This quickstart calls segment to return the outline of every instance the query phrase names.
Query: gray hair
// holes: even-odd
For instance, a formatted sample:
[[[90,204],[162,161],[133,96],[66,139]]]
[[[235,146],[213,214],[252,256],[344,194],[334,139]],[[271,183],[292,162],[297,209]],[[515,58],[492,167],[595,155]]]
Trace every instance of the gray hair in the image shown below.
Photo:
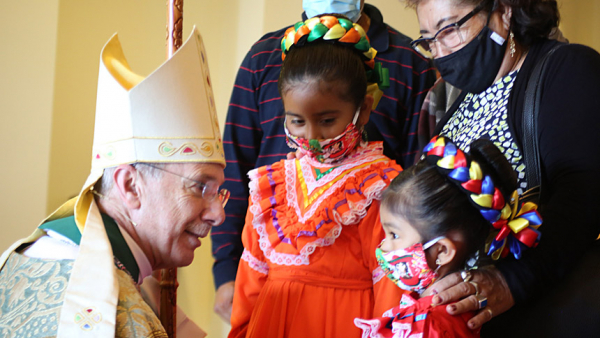
[[[105,169],[102,176],[94,186],[94,190],[98,191],[101,195],[107,195],[112,188],[114,184],[114,180],[113,178],[116,167],[110,167]],[[150,165],[144,165],[140,162],[131,164],[136,170],[140,172],[145,176],[153,178],[160,178],[162,175],[162,171],[158,170],[164,167],[165,163],[147,163]]]

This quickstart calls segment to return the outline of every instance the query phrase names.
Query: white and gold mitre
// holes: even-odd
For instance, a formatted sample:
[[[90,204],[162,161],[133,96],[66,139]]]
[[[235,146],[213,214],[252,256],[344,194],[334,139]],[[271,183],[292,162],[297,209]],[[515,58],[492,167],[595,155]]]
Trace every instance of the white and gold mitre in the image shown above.
[[[102,175],[105,168],[136,162],[165,163],[215,163],[226,166],[212,91],[206,54],[200,34],[194,26],[191,35],[179,50],[150,75],[144,78],[132,72],[125,58],[116,34],[107,42],[101,53],[93,150],[92,169],[78,197],[67,202],[45,220],[50,220],[74,214],[76,223],[82,235],[78,255],[74,262],[62,306],[57,337],[111,337],[115,335],[116,311],[119,290],[111,245],[105,230],[100,212],[92,194],[91,189]],[[93,308],[102,318],[88,331],[75,320],[84,308]],[[44,231],[38,229],[28,240],[42,236]]]
[[[188,162],[225,164],[221,138],[214,103],[206,55],[200,34],[194,27],[191,35],[180,49],[149,76],[144,78],[131,72],[115,34],[104,47],[101,54],[92,165],[92,170],[78,197],[66,202],[43,222],[73,215],[82,235],[77,256],[73,264],[61,309],[57,337],[114,337],[119,290],[112,248],[105,230],[101,214],[91,190],[106,168],[128,163],[143,162],[184,163]],[[4,264],[9,254],[26,243],[32,243],[47,233],[39,227],[32,235],[15,243],[0,256],[0,270]],[[82,321],[82,314],[91,313],[93,308],[94,318]]]
[[[195,27],[191,35],[179,50],[148,77],[144,78],[132,72],[125,58],[116,34],[106,43],[101,54],[96,111],[92,167],[92,171],[128,163],[141,162],[205,162],[225,164],[222,142],[214,102],[206,54],[200,34]]]

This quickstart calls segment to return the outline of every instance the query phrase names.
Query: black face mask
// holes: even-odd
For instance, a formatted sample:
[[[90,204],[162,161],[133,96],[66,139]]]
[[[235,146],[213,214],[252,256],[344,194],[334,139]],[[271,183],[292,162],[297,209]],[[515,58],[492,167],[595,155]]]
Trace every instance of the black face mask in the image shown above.
[[[482,30],[474,39],[461,49],[449,55],[434,60],[434,64],[440,73],[442,78],[452,85],[462,90],[472,93],[480,93],[487,89],[493,82],[497,75],[503,60],[506,47],[506,40],[486,26]]]

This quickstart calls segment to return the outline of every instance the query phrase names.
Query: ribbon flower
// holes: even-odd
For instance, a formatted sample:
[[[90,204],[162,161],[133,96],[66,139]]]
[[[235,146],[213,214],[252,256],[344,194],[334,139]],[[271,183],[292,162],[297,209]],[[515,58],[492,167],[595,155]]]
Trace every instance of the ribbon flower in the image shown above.
[[[527,248],[532,248],[537,246],[541,237],[541,233],[538,229],[542,223],[542,219],[537,210],[537,205],[533,203],[529,202],[519,205],[518,200],[518,194],[515,190],[511,199],[511,204],[512,208],[509,218],[502,218],[492,224],[493,228],[498,230],[490,239],[486,245],[486,250],[491,257],[495,260],[501,257],[505,258],[510,251],[516,259],[520,259],[523,251]]]

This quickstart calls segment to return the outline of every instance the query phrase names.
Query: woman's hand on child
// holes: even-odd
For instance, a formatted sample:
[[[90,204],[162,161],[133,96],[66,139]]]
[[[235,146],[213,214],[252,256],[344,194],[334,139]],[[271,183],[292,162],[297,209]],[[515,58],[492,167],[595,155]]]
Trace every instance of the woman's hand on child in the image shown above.
[[[480,269],[470,271],[470,278],[468,273],[463,273],[464,279],[461,275],[461,272],[454,273],[447,276],[435,283],[432,293],[437,295],[432,298],[433,305],[440,305],[447,304],[447,312],[452,315],[458,315],[466,312],[479,310],[474,317],[468,321],[468,326],[472,329],[480,328],[484,324],[496,316],[510,309],[514,304],[514,300],[506,282],[502,274],[494,267],[487,267]]]

